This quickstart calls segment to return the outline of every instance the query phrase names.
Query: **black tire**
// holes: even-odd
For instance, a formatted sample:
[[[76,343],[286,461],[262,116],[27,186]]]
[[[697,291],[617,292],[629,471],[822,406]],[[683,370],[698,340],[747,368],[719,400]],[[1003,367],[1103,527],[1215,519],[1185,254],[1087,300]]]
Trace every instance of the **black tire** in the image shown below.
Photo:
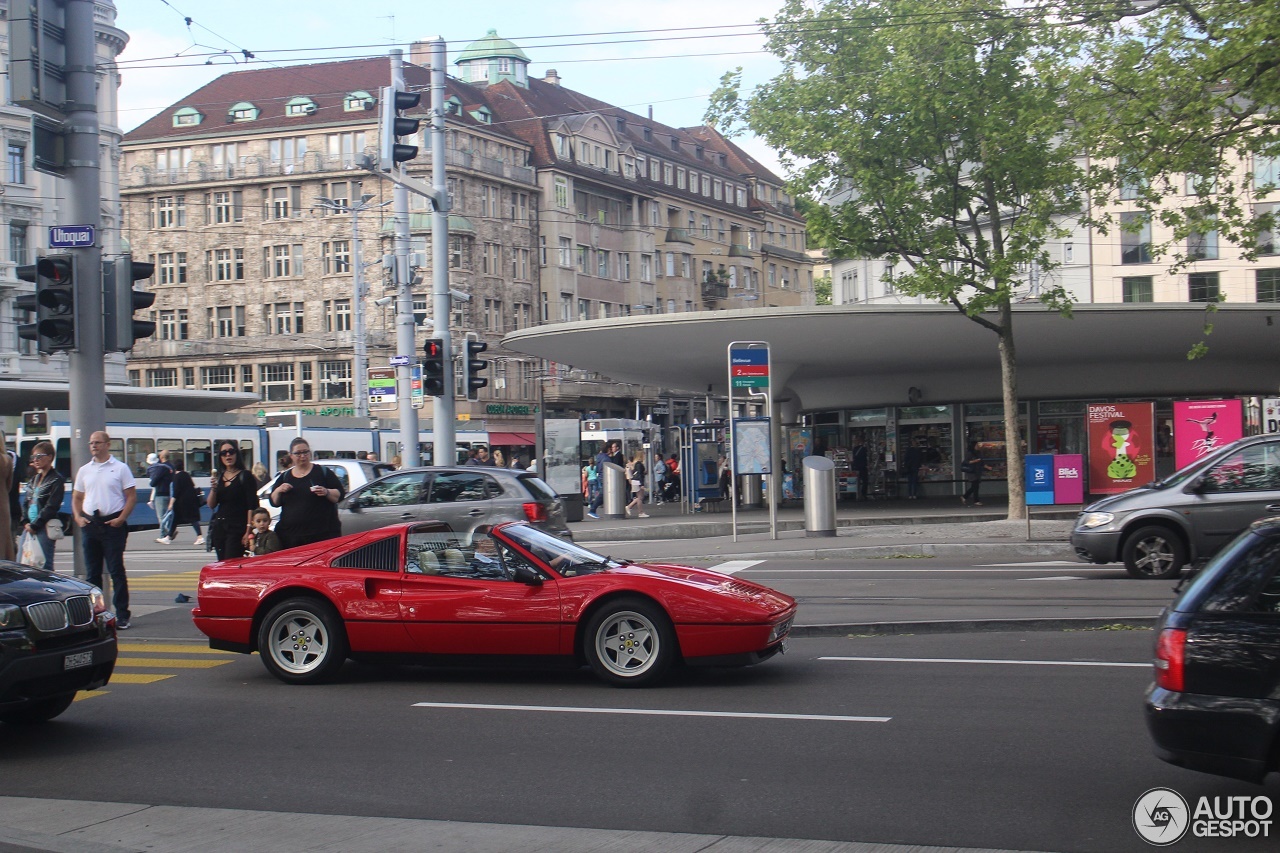
[[[1175,578],[1180,574],[1187,562],[1187,550],[1177,533],[1165,526],[1153,525],[1139,529],[1127,538],[1123,550],[1123,559],[1127,572],[1133,577],[1141,579],[1164,579]]]
[[[607,603],[590,618],[583,633],[583,653],[595,674],[603,680],[616,686],[638,687],[650,685],[660,680],[678,657],[678,643],[671,621],[663,610],[651,602],[637,598],[621,598]]]
[[[73,703],[76,693],[72,692],[45,699],[28,702],[21,706],[0,712],[0,721],[12,725],[30,725],[43,723],[51,720],[62,714]]]
[[[349,648],[342,619],[327,602],[311,597],[299,597],[283,601],[271,608],[261,622],[258,631],[258,649],[264,665],[271,674],[288,684],[314,684],[330,680],[340,669],[348,656]]]

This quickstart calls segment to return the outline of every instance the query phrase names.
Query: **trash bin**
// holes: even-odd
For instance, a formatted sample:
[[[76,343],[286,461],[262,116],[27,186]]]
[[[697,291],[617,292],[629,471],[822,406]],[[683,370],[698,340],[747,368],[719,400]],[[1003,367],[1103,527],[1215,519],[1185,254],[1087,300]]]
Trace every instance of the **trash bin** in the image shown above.
[[[742,487],[742,507],[759,507],[763,504],[762,489],[762,474],[746,474],[741,477]]]
[[[821,456],[809,456],[802,460],[804,487],[804,511],[806,535],[810,537],[829,536],[836,536],[836,512],[835,466],[831,459]]]
[[[562,494],[558,496],[562,503],[565,513],[565,520],[568,522],[578,522],[584,520],[584,500],[582,494],[576,493],[566,495]]]
[[[609,518],[625,518],[625,508],[628,502],[629,485],[623,468],[613,463],[605,462],[600,473],[604,498],[601,508],[602,517]]]

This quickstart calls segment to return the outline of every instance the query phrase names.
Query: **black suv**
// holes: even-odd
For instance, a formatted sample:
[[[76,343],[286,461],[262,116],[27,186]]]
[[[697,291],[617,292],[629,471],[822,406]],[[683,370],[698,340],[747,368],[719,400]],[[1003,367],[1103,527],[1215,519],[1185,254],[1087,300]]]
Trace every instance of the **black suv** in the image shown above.
[[[93,690],[108,683],[117,658],[116,619],[107,609],[102,590],[81,581],[6,561],[0,561],[0,722],[12,724],[40,723],[54,718],[67,709],[79,690]]]
[[[1146,718],[1159,758],[1195,770],[1259,782],[1271,771],[1280,769],[1280,517],[1258,520],[1212,559],[1160,618],[1155,653],[1155,682],[1147,693]]]

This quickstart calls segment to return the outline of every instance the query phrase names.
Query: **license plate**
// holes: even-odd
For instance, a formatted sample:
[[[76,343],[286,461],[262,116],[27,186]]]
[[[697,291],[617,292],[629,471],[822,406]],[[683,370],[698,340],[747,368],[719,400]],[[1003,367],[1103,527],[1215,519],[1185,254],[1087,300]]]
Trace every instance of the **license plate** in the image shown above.
[[[65,655],[64,661],[64,669],[69,670],[92,665],[93,661],[93,651]]]

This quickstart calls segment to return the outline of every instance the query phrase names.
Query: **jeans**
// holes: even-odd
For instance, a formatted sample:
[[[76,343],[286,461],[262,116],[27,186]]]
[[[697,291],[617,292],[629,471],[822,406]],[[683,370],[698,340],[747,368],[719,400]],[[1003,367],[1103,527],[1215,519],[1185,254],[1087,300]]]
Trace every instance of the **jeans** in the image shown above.
[[[94,518],[81,532],[87,582],[101,588],[104,568],[111,578],[113,590],[113,608],[119,620],[128,621],[130,617],[128,586],[124,563],[124,555],[128,534],[126,526],[113,527]]]
[[[153,501],[158,523],[162,521],[166,513],[171,499],[171,495],[153,495]],[[162,529],[161,535],[166,535]]]

